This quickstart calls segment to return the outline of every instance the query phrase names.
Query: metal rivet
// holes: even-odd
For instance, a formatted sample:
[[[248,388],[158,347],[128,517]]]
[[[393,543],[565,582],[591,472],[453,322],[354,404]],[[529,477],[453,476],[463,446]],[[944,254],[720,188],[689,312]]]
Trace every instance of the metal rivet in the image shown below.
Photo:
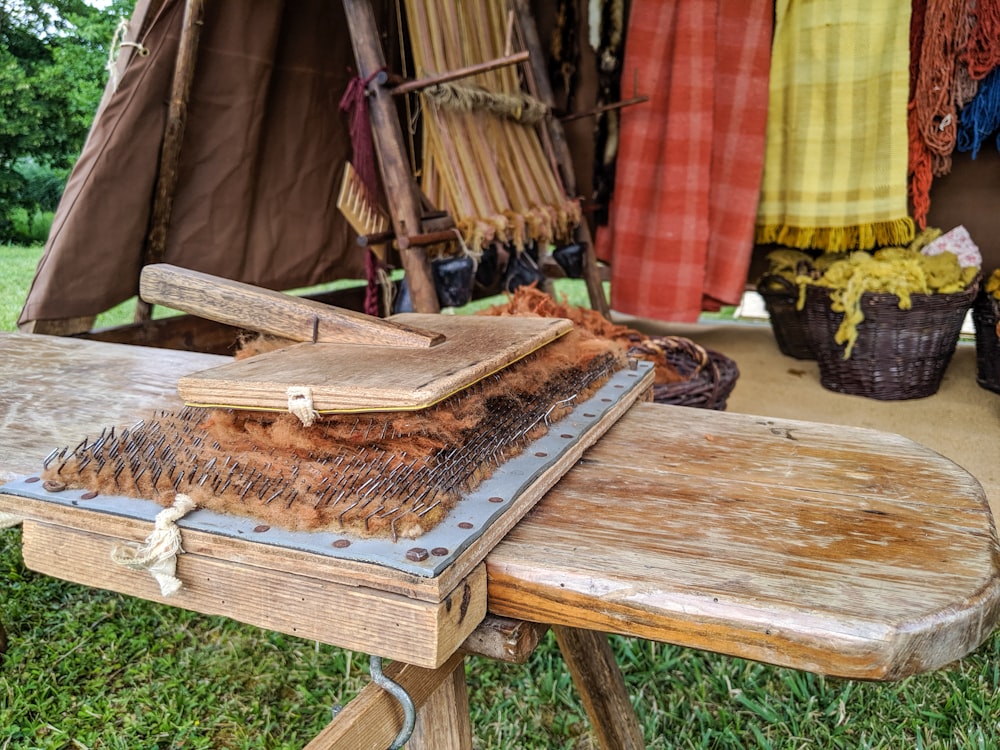
[[[89,491],[81,495],[81,500],[89,500],[93,499],[97,497],[99,493],[95,491]]]
[[[501,497],[497,496],[493,496],[489,498],[488,497],[488,501],[492,503],[501,503],[505,502],[505,499]]]
[[[352,543],[346,539],[338,539],[333,542],[332,546],[336,548],[341,548],[341,549],[349,547]]]
[[[449,554],[449,549],[442,547],[436,547],[431,550],[431,554],[435,556],[445,556]]]
[[[54,493],[56,492],[60,492],[66,489],[67,485],[62,482],[54,480],[46,480],[42,486],[45,491]]]
[[[426,549],[417,547],[408,550],[405,554],[406,559],[415,562],[422,562],[428,558],[428,553]]]
[[[34,483],[38,482],[42,479],[41,478],[37,476],[32,476],[25,479],[25,483]]]
[[[470,529],[474,528],[474,524],[473,524],[469,522],[460,522],[459,524],[458,522],[458,527],[464,529]]]
[[[566,433],[564,433],[560,435],[561,438],[566,439],[570,439],[574,437],[572,434]]]
[[[548,456],[548,453],[547,453],[543,451],[539,451],[535,453],[535,457],[543,458]]]
[[[267,531],[270,529],[270,525],[262,524],[257,526],[252,529],[256,533],[262,533]]]

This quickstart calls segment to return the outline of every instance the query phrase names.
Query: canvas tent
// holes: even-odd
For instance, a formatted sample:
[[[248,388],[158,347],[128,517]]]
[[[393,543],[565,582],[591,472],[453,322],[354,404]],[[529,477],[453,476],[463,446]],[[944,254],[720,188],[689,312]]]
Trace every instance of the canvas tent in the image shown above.
[[[310,0],[207,3],[176,187],[163,261],[271,288],[290,289],[336,278],[364,276],[363,255],[334,203],[343,164],[350,154],[350,144],[338,103],[355,65],[341,4]],[[92,316],[136,294],[151,208],[184,2],[139,0],[127,38],[136,44],[122,47],[117,87],[109,88],[57,212],[51,236],[19,322]]]

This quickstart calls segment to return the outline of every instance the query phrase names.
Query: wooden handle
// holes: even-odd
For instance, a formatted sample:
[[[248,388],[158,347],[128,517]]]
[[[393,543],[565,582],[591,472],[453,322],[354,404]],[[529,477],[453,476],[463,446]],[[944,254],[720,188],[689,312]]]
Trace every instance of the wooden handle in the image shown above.
[[[347,343],[418,348],[428,348],[443,342],[445,338],[442,334],[417,328],[278,292],[166,264],[152,264],[143,268],[140,279],[140,295],[143,300],[219,322],[303,342]]]

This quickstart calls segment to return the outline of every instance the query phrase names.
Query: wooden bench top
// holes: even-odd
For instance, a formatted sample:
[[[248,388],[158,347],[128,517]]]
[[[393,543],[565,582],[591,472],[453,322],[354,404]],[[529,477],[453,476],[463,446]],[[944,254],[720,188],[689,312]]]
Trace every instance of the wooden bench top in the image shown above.
[[[990,634],[1000,614],[1000,549],[983,489],[968,473],[934,452],[897,435],[860,429],[647,404],[636,405],[487,557],[489,609],[494,614],[649,638],[844,677],[892,679],[943,665],[973,650]],[[176,376],[221,362],[214,356],[33,335],[0,333],[0,480],[35,472],[43,456],[72,437],[132,419],[154,408],[177,407]]]
[[[991,513],[979,482],[947,459],[901,436],[871,430],[648,404],[635,405],[494,550],[487,560],[489,609],[494,614],[644,637],[842,677],[892,679],[939,667],[971,651],[991,633],[1000,612],[999,554]]]

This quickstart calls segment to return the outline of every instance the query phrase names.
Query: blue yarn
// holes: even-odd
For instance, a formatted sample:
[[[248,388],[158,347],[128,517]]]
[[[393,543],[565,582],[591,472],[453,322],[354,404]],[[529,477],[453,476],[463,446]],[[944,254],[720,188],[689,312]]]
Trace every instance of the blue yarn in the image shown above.
[[[959,112],[959,122],[957,130],[956,149],[962,152],[971,152],[972,158],[975,159],[983,143],[993,134],[1000,130],[1000,68],[995,68],[981,81],[977,95]],[[997,146],[1000,150],[1000,135],[998,135]]]

